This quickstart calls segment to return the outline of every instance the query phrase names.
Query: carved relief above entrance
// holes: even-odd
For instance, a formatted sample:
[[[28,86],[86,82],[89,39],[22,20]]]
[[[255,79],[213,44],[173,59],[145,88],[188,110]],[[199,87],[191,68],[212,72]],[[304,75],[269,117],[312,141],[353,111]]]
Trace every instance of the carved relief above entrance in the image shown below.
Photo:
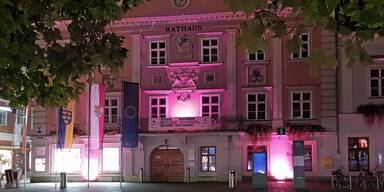
[[[198,79],[198,75],[200,71],[198,66],[186,66],[183,65],[179,66],[171,66],[168,70],[168,77],[171,83],[172,83],[171,87],[172,89],[176,95],[178,101],[181,102],[189,102],[191,98],[191,93],[192,93],[196,90],[196,86]]]

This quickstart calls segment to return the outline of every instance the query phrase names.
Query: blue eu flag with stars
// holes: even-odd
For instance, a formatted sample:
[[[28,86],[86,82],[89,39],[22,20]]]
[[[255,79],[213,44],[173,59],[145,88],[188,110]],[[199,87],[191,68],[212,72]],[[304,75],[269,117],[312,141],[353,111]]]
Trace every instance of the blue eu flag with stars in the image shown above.
[[[138,146],[138,120],[139,98],[139,85],[138,83],[128,82],[123,82],[123,107],[122,130],[122,147],[128,147],[132,148]]]

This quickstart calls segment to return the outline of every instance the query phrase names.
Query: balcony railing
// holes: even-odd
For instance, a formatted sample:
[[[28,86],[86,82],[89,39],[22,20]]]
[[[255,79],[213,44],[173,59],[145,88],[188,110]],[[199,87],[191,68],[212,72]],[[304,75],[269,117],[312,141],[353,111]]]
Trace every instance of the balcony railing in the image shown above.
[[[139,133],[175,132],[183,132],[206,131],[244,131],[249,132],[249,129],[252,128],[251,124],[253,125],[270,126],[270,121],[258,122],[246,120],[239,116],[222,116],[218,118],[204,117],[182,117],[160,118],[139,118]],[[104,135],[113,135],[121,133],[121,123],[114,124],[105,124],[104,129]],[[80,127],[79,125],[75,125],[74,134],[80,136],[86,135],[87,133],[88,127]],[[56,130],[41,134],[31,134],[31,136],[56,136],[57,134]]]
[[[175,132],[192,131],[190,132],[197,131],[238,131],[242,129],[241,118],[234,116],[228,116],[224,117],[215,118],[209,117],[180,117],[158,118],[142,118],[140,121],[140,132]]]

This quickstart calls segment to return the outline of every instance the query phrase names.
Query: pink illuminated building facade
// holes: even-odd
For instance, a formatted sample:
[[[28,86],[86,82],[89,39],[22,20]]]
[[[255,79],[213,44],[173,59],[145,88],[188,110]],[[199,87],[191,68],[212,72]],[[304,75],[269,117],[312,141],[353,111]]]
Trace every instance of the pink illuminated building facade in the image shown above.
[[[227,181],[229,170],[236,170],[239,181],[249,179],[252,172],[252,152],[267,152],[267,175],[275,179],[288,179],[293,177],[293,169],[292,144],[293,140],[304,140],[305,144],[304,162],[307,177],[328,176],[337,163],[336,106],[335,70],[320,68],[316,77],[311,77],[309,67],[305,60],[314,49],[323,49],[335,56],[334,34],[318,28],[308,28],[301,36],[303,44],[298,53],[289,54],[285,44],[289,37],[281,38],[269,38],[267,49],[250,52],[239,44],[238,39],[241,32],[239,26],[245,18],[244,13],[232,13],[223,1],[191,0],[182,5],[170,0],[157,0],[143,3],[128,13],[125,18],[112,24],[113,31],[125,37],[124,44],[129,50],[128,58],[118,75],[113,75],[106,69],[95,73],[96,82],[106,84],[104,115],[105,132],[103,147],[92,161],[92,178],[101,181],[119,181],[120,169],[126,181],[139,181],[142,174],[144,181],[152,182]],[[77,101],[77,111],[74,143],[71,150],[56,151],[57,109],[35,107],[33,111],[32,164],[31,181],[53,181],[56,172],[67,171],[70,180],[83,180],[88,168],[87,150],[88,110],[88,92],[84,92]],[[140,83],[139,136],[139,147],[131,149],[126,148],[120,153],[120,118],[123,114],[121,79]],[[308,134],[307,130],[322,127],[326,130],[321,133]],[[295,19],[287,17],[287,26],[294,27]],[[277,128],[285,128],[286,135],[277,135]]]

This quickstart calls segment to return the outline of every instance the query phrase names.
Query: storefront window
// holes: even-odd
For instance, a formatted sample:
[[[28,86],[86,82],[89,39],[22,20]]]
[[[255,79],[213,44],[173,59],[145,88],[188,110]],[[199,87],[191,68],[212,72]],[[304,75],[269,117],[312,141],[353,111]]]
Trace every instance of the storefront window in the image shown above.
[[[7,169],[11,169],[12,163],[12,152],[9,150],[0,150],[0,163],[2,163],[1,170],[0,168],[0,173],[5,173],[3,172]]]
[[[263,151],[265,154],[266,150],[266,146],[262,145],[255,146],[251,145],[247,146],[247,171],[252,171],[253,169],[253,161],[252,157],[254,152],[262,153]]]
[[[45,171],[46,159],[44,158],[35,158],[35,171],[37,172],[41,172]]]
[[[313,167],[312,162],[312,145],[304,145],[304,167],[305,171],[312,171]]]
[[[253,167],[252,159],[253,147],[254,146],[247,146],[247,171],[252,171]]]
[[[216,147],[211,146],[209,147],[201,147],[201,171],[212,171],[210,172],[216,171]]]
[[[119,148],[103,148],[103,171],[106,172],[115,172],[119,171],[120,165],[120,159],[119,152]]]
[[[58,172],[65,172],[69,173],[80,172],[81,170],[81,156],[80,149],[78,148],[74,148],[70,149],[54,149],[54,166],[53,171]]]
[[[369,169],[369,139],[365,137],[351,137],[349,138],[348,139],[348,170],[351,171],[359,171],[363,169]]]

